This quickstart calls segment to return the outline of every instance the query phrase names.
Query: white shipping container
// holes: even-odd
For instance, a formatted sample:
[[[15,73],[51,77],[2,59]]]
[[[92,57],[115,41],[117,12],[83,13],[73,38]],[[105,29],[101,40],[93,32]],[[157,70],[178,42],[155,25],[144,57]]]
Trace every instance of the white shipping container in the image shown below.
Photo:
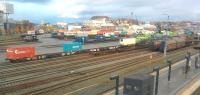
[[[88,35],[88,33],[86,32],[77,32],[76,35],[78,37],[87,37]]]
[[[112,35],[116,35],[112,32],[107,32],[109,33],[105,33],[104,36],[106,37],[110,37]]]
[[[44,30],[40,29],[39,32],[40,34],[44,34],[45,33]]]
[[[35,31],[27,31],[27,34],[31,35],[35,35]]]
[[[67,36],[73,36],[77,33],[73,32],[64,32],[64,35]]]
[[[136,38],[122,38],[122,40],[121,38],[119,42],[120,44],[121,45],[126,46],[131,45],[135,45],[136,43]]]

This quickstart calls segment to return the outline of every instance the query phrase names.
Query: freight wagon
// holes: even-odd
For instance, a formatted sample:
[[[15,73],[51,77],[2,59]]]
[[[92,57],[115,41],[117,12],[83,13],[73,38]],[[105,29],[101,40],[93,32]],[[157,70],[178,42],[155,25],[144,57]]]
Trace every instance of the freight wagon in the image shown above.
[[[37,35],[22,35],[21,37],[23,41],[30,42],[37,42],[39,39],[38,40]]]
[[[65,43],[63,46],[63,52],[54,53],[44,54],[37,55],[36,53],[36,49],[33,47],[25,47],[11,48],[7,48],[6,53],[6,59],[12,62],[17,61],[32,60],[36,60],[50,58],[56,57],[69,55],[73,54],[77,52],[80,52],[82,48],[82,45],[79,43]],[[81,51],[84,52],[84,51],[85,50]]]
[[[165,47],[165,43],[167,46],[167,51],[175,50],[176,49],[183,48],[183,47],[191,45],[191,42],[188,42],[185,37],[175,37],[171,38],[167,40],[167,45],[166,42],[163,40],[154,40],[153,43],[153,48],[154,50],[158,50],[163,52]]]
[[[126,46],[135,45],[136,43],[136,38],[122,38],[123,39],[120,39],[119,43],[121,44],[119,45]]]

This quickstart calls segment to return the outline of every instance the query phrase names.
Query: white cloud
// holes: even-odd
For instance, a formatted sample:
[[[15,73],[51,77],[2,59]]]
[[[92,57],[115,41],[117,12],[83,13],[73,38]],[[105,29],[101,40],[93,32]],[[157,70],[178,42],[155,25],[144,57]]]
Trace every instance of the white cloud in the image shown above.
[[[200,9],[199,4],[200,6],[200,1],[198,0],[169,0],[165,1],[161,0],[50,0],[49,2],[42,4],[35,3],[33,7],[27,6],[26,7],[27,3],[22,6],[24,4],[18,4],[17,3],[16,8],[20,8],[18,10],[24,11],[25,10],[31,10],[28,15],[30,15],[34,14],[39,15],[37,12],[47,17],[50,15],[51,16],[55,16],[65,18],[75,18],[90,17],[96,15],[106,15],[114,17],[125,17],[130,16],[130,13],[134,11],[134,14],[139,18],[144,18],[149,20],[154,19],[164,18],[162,14],[166,14],[164,13],[170,14],[172,19],[182,19],[186,18],[195,19],[200,15],[200,11],[197,9]],[[29,13],[24,13],[27,14]],[[19,15],[22,16],[24,15]]]

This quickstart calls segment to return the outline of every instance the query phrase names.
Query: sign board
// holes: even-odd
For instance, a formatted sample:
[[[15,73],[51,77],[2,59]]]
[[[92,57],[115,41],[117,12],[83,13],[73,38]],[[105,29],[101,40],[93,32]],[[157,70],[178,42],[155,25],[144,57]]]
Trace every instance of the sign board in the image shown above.
[[[9,3],[0,3],[0,11],[3,11],[3,13],[13,14],[14,12],[14,5]]]

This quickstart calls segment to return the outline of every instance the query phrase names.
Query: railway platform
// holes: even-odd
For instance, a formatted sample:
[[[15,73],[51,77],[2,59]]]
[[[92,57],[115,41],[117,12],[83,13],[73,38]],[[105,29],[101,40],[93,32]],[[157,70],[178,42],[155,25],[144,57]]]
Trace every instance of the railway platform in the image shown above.
[[[195,68],[195,59],[194,57],[198,55],[196,55],[192,57],[191,62],[189,73],[185,74],[185,70],[186,60],[183,60],[176,63],[172,65],[171,78],[170,82],[169,80],[168,82],[168,67],[166,67],[160,70],[159,82],[158,91],[158,95],[192,95],[192,94],[200,85],[200,68]],[[107,92],[102,94],[103,95],[115,95],[115,90],[111,90]],[[123,87],[122,85],[119,89],[119,95],[123,95]],[[150,73],[154,75],[156,74],[154,73]]]

